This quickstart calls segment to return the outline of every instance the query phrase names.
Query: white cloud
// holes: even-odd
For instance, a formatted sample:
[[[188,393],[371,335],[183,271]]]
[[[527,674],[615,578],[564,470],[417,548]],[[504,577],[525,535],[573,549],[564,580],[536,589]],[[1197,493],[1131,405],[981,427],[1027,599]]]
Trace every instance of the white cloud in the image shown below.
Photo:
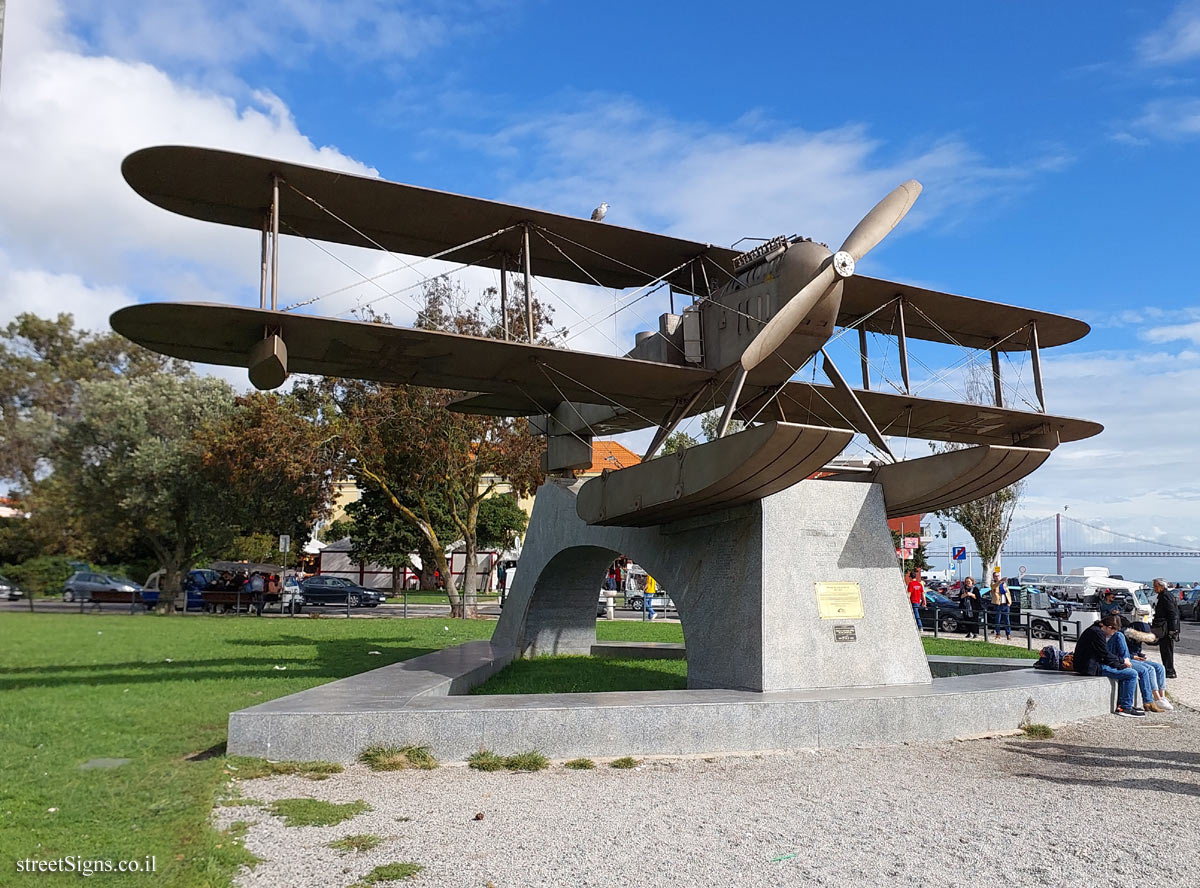
[[[1200,427],[1200,404],[1188,394],[1200,387],[1200,363],[1193,353],[1164,351],[1142,352],[1133,350],[1080,353],[1059,358],[1048,352],[1045,362],[1051,412],[1089,418],[1105,424],[1101,435],[1083,442],[1063,445],[1040,470],[1029,478],[1025,510],[1033,515],[1054,512],[1069,503],[1072,515],[1098,517],[1126,533],[1152,535],[1156,527],[1179,534],[1194,527],[1196,499],[1200,497],[1200,481],[1195,474],[1195,436]]]
[[[252,232],[203,223],[163,211],[138,197],[120,177],[120,161],[131,151],[153,144],[203,144],[370,175],[375,171],[332,147],[315,145],[299,131],[285,104],[272,94],[258,93],[241,106],[218,92],[182,86],[151,65],[80,53],[76,42],[66,36],[56,6],[49,4],[16,6],[8,10],[4,70],[4,101],[0,103],[0,259],[9,274],[63,287],[64,296],[49,303],[80,305],[80,321],[92,326],[108,312],[139,298],[252,302],[257,296],[258,237]],[[357,277],[307,243],[288,238],[282,246],[281,297],[288,303],[354,282]],[[396,260],[373,251],[330,248],[369,275],[397,266]],[[336,312],[363,298],[361,287],[329,301]],[[10,315],[19,304],[7,297],[2,306]]]
[[[1170,141],[1180,141],[1200,137],[1200,98],[1190,97],[1174,97],[1176,98],[1154,100],[1145,105],[1141,116],[1127,125],[1133,132],[1123,131],[1113,135],[1112,139],[1135,145],[1148,145],[1147,136]]]
[[[53,274],[42,269],[19,269],[8,267],[0,253],[0,315],[5,321],[23,312],[31,312],[44,317],[52,317],[60,313],[71,313],[75,318],[77,325],[85,329],[106,329],[113,306],[131,302],[130,294],[119,286],[92,286],[75,274]]]
[[[1157,343],[1171,342],[1185,340],[1200,345],[1200,321],[1190,323],[1150,328],[1142,332],[1141,336],[1147,341]]]
[[[441,3],[434,7],[397,0],[294,0],[246,3],[235,0],[173,0],[169,4],[143,0],[73,0],[71,7],[72,29],[98,50],[121,58],[147,60],[171,67],[227,68],[253,58],[266,58],[283,67],[300,67],[318,53],[335,53],[351,65],[410,59],[444,44],[457,33],[475,25],[482,4],[468,0]]]
[[[1200,3],[1190,0],[1179,5],[1159,28],[1143,37],[1138,43],[1138,53],[1144,63],[1158,65],[1172,64],[1200,57]]]
[[[576,102],[579,111],[548,115],[489,134],[460,134],[459,138],[518,166],[525,157],[536,157],[536,174],[517,176],[521,190],[510,189],[509,198],[573,214],[584,214],[602,198],[610,203],[610,223],[655,230],[703,241],[728,244],[745,235],[767,236],[798,232],[838,243],[870,207],[900,182],[916,176],[926,185],[925,194],[896,236],[902,236],[933,220],[960,219],[965,209],[1025,189],[1035,174],[1060,168],[1071,160],[1061,151],[1032,156],[1019,166],[993,166],[963,141],[952,138],[931,141],[896,158],[881,160],[883,144],[858,125],[817,132],[754,125],[753,119],[719,130],[664,118],[628,99],[590,96]]]

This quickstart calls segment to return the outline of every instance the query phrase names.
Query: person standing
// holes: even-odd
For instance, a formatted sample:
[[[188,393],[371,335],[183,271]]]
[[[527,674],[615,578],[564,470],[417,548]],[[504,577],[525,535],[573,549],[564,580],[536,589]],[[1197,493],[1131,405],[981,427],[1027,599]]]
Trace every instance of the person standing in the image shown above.
[[[928,604],[924,585],[921,581],[919,571],[909,571],[906,576],[908,597],[912,606],[914,617],[919,631],[924,631],[920,613],[920,609]]]
[[[1163,578],[1155,578],[1152,583],[1157,596],[1151,629],[1158,641],[1161,659],[1168,679],[1177,678],[1174,662],[1174,646],[1180,635],[1181,627],[1181,620],[1177,597],[1172,592]]]
[[[993,572],[991,591],[991,601],[995,608],[996,616],[995,633],[997,637],[1003,624],[1006,640],[1011,640],[1011,595],[1001,577],[999,566]]]
[[[257,616],[262,616],[264,605],[265,581],[262,572],[255,571],[251,575],[249,582],[249,589]]]
[[[979,603],[979,596],[974,584],[973,577],[967,577],[964,581],[959,600],[960,611],[965,629],[965,638],[978,638],[978,624],[975,618],[976,609]]]

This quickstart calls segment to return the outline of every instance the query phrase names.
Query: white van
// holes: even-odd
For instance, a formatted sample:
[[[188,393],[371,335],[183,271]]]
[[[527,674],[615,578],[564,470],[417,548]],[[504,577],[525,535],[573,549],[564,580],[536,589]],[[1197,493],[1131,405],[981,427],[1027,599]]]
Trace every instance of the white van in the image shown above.
[[[1035,587],[1060,599],[1086,606],[1097,607],[1102,600],[1104,591],[1112,589],[1126,604],[1126,615],[1130,620],[1150,622],[1153,609],[1144,584],[1109,576],[1107,569],[1090,567],[1077,569],[1066,575],[1056,574],[1026,574],[1016,580],[1021,584]]]

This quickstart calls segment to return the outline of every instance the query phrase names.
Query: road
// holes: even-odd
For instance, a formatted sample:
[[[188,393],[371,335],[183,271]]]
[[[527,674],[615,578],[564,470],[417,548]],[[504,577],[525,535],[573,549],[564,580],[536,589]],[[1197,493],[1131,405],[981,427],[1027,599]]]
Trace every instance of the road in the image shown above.
[[[404,604],[392,602],[376,607],[350,608],[350,616],[358,618],[403,618],[406,614],[410,617],[448,617],[450,612],[449,604],[408,604],[406,612]],[[130,614],[129,605],[106,604],[96,609],[85,603],[66,603],[58,598],[39,599],[34,602],[35,611],[39,613],[87,613],[97,615]],[[330,616],[346,615],[346,607],[337,605],[318,606],[308,605],[303,614],[315,613]],[[29,612],[29,603],[24,599],[16,601],[0,601],[0,612]],[[627,621],[644,619],[641,612],[617,608],[614,612],[614,619]],[[482,618],[499,618],[500,608],[494,604],[480,605],[479,614]],[[668,622],[678,620],[675,614],[664,615],[660,611],[657,620]],[[290,616],[271,609],[263,615],[275,618]],[[134,613],[145,613],[141,606],[136,606]],[[203,615],[196,611],[189,611],[187,616]]]

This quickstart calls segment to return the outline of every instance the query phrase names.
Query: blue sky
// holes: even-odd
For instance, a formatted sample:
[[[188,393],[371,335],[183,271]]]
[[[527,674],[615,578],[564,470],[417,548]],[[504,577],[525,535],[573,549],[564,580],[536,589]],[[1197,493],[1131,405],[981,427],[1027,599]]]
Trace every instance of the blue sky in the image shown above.
[[[9,0],[0,88],[0,314],[66,308],[93,327],[123,303],[154,298],[254,301],[257,238],[171,217],[134,197],[118,175],[121,156],[144,145],[173,141],[231,148],[582,215],[605,198],[612,222],[717,242],[795,231],[836,243],[877,199],[909,176],[925,183],[925,194],[902,226],[862,264],[864,272],[1083,317],[1094,326],[1086,340],[1046,354],[1050,409],[1096,419],[1109,427],[1100,438],[1062,449],[1030,481],[1024,511],[1035,518],[1071,504],[1071,514],[1175,542],[1200,542],[1195,443],[1200,427],[1200,293],[1195,282],[1200,124],[1200,3],[847,3],[835,8],[786,3],[607,3],[602,6],[462,0],[442,3],[300,0],[284,3]],[[345,285],[345,270],[302,243],[284,254],[288,302]],[[557,319],[578,331],[580,316],[612,302],[613,294],[546,283],[561,300]],[[664,309],[657,304],[582,338],[594,350],[611,351]],[[366,290],[318,303],[312,310],[344,314]],[[386,267],[387,257],[354,253],[353,262],[367,274]],[[412,306],[394,299],[387,310],[400,322]]]

